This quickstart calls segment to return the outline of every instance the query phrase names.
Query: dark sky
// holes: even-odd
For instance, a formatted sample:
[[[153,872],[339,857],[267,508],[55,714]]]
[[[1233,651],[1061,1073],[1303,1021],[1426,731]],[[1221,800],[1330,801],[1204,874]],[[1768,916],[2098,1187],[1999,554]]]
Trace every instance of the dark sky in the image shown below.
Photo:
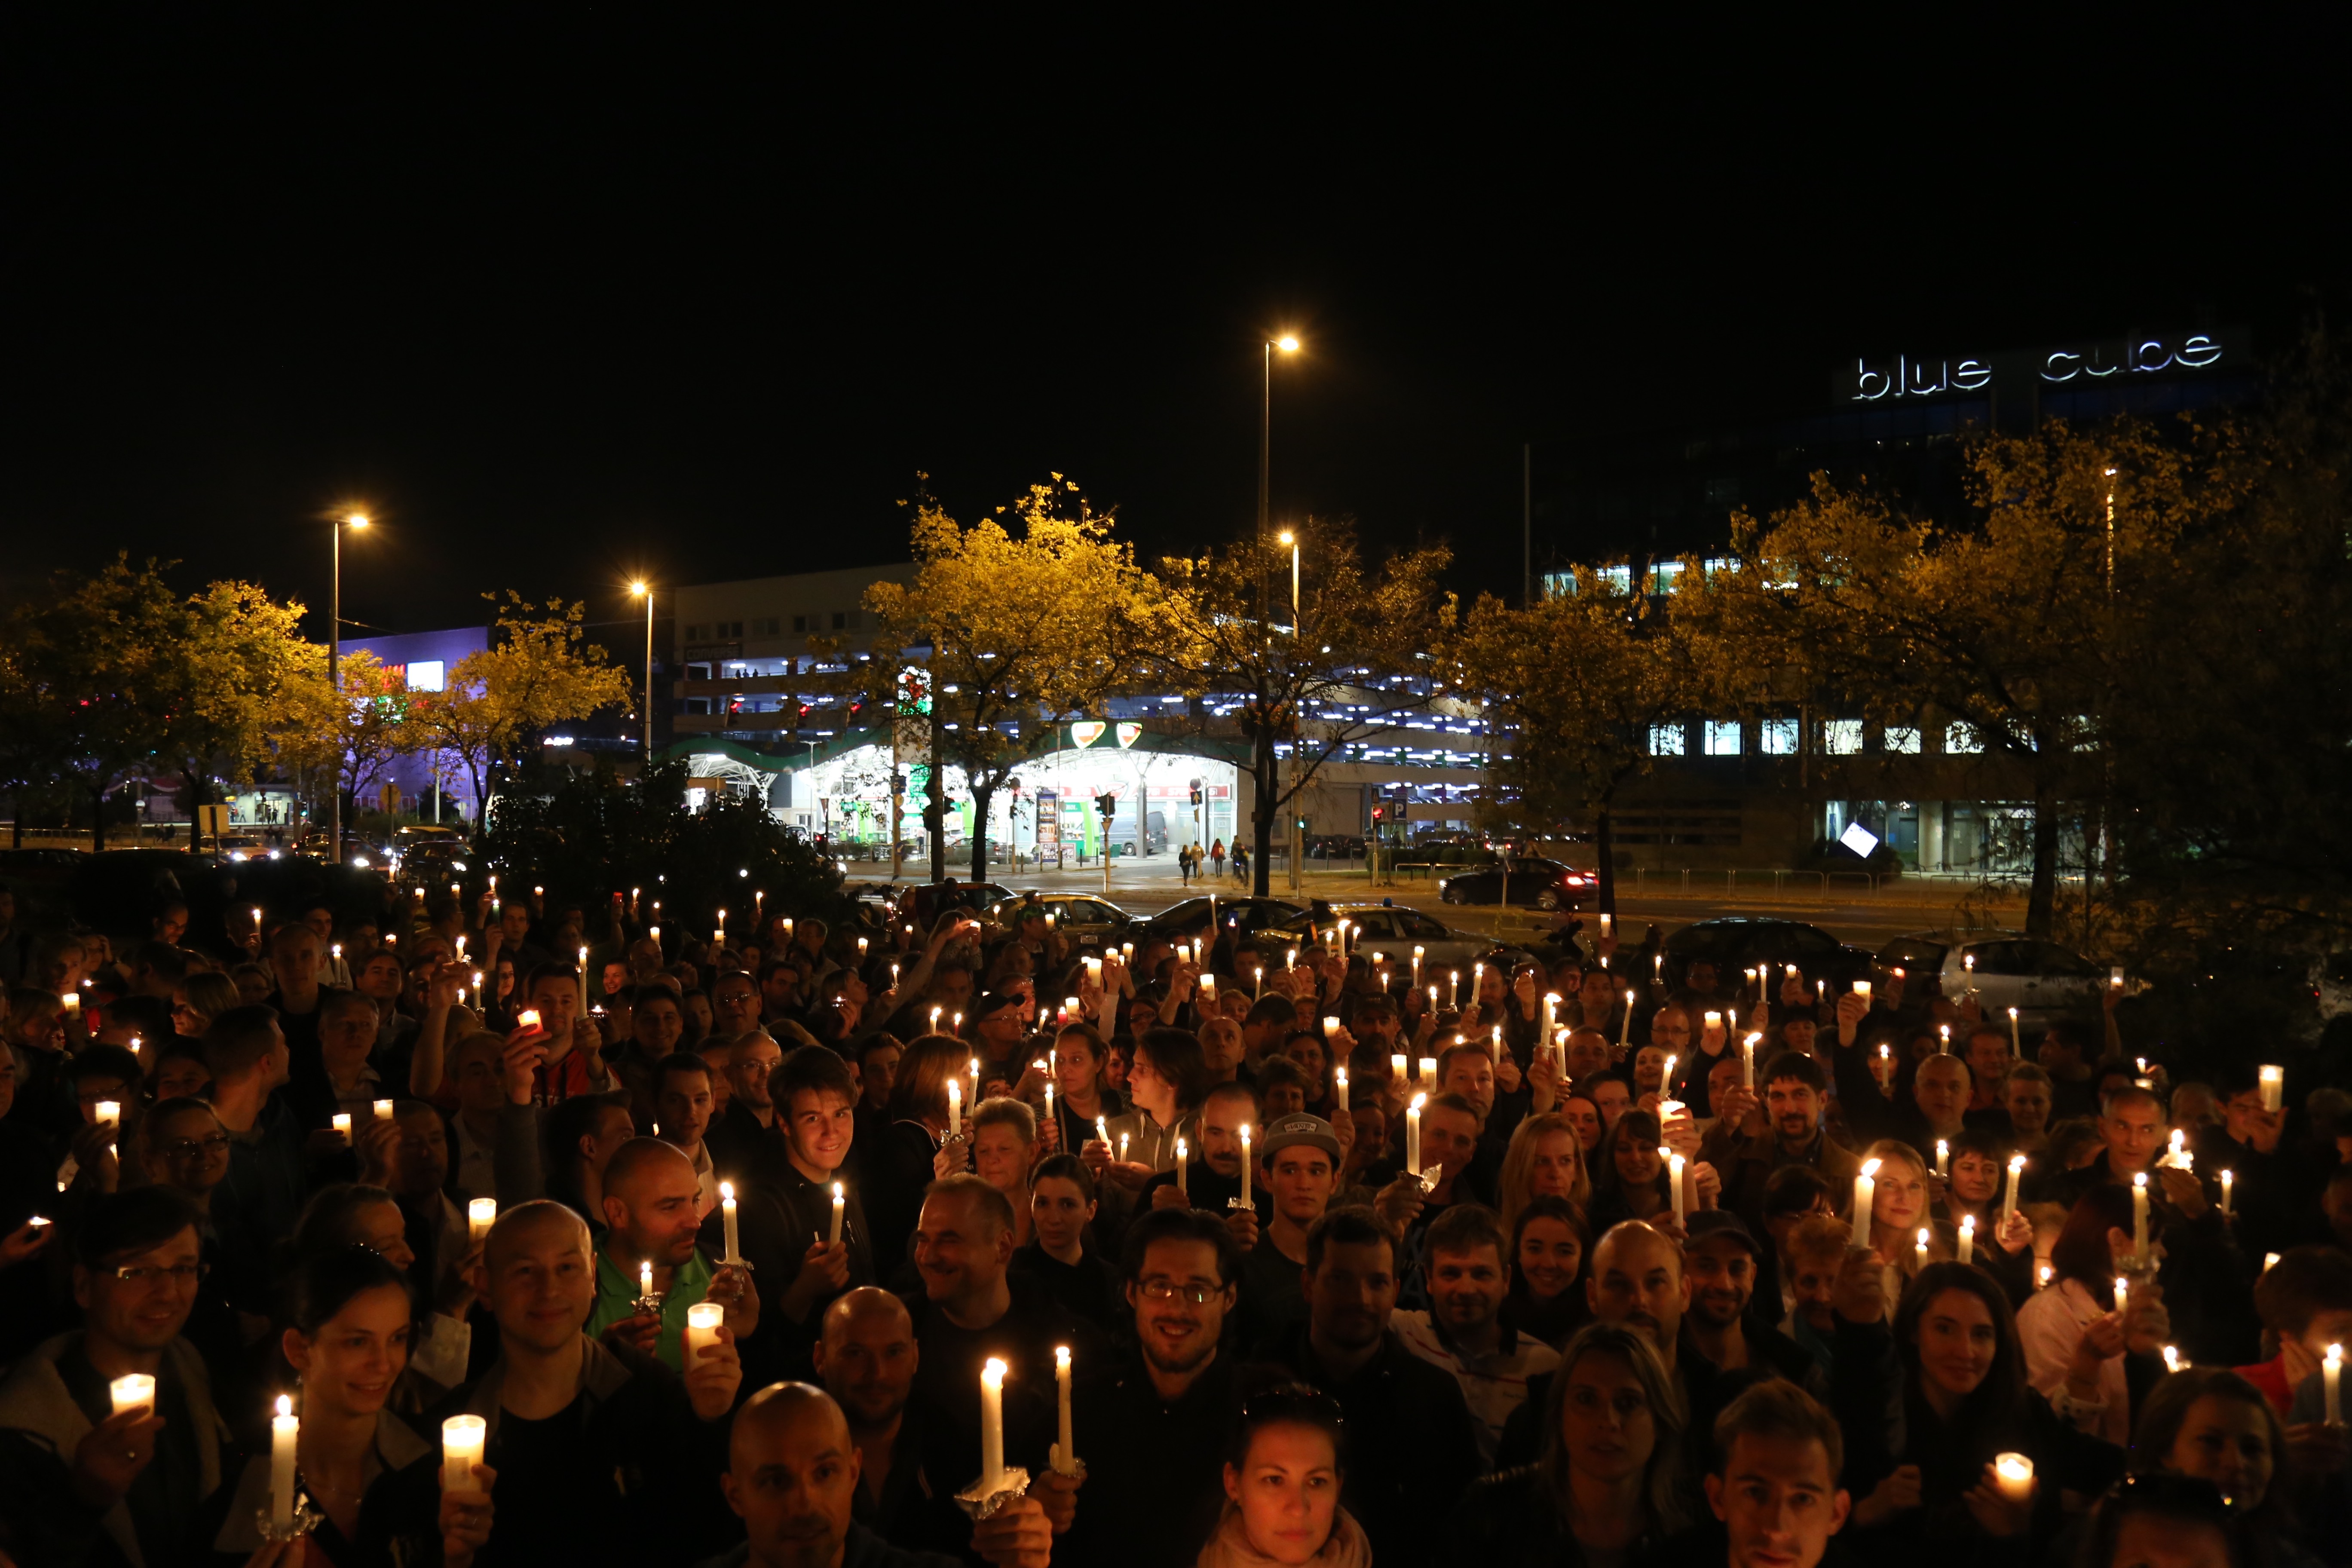
[[[614,585],[640,569],[668,584],[900,558],[899,499],[919,468],[956,508],[975,510],[1053,469],[1076,476],[1148,552],[1225,540],[1253,517],[1259,342],[1291,326],[1311,352],[1276,374],[1276,510],[1354,513],[1376,543],[1450,539],[1465,588],[1517,583],[1519,442],[1534,436],[1820,404],[1832,363],[1859,352],[1974,348],[2227,321],[2275,348],[2320,301],[2340,301],[2352,249],[2335,19],[2141,39],[1927,33],[1913,37],[1517,35],[1063,38],[1016,56],[1010,37],[707,32],[581,8],[438,32],[397,14],[134,27],[14,16],[5,41],[7,426],[0,445],[0,595],[127,548],[324,603],[327,509],[358,503],[386,523],[347,556],[345,616],[392,631],[478,621],[483,589],[590,595],[597,616],[626,614]]]

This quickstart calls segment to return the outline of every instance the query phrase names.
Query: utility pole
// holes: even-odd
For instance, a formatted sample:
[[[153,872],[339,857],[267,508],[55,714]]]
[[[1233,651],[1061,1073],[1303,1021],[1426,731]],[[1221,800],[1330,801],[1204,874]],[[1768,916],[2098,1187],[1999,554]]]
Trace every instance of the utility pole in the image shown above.
[[[1531,608],[1534,602],[1532,584],[1532,561],[1531,441],[1523,444],[1522,483],[1523,560],[1523,608]]]

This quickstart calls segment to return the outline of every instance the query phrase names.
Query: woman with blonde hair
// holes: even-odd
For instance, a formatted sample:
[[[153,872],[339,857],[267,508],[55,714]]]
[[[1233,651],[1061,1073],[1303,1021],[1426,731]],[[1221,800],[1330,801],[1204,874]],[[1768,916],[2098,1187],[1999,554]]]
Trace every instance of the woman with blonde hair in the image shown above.
[[[1500,1220],[1506,1231],[1515,1228],[1520,1210],[1534,1197],[1549,1196],[1565,1199],[1582,1210],[1591,1204],[1591,1184],[1584,1163],[1581,1141],[1573,1124],[1562,1114],[1549,1112],[1527,1116],[1513,1131],[1502,1162],[1498,1185]]]
[[[1454,1519],[1452,1562],[1465,1568],[1489,1568],[1497,1563],[1578,1562],[1638,1563],[1654,1554],[1660,1542],[1686,1524],[1680,1457],[1687,1415],[1681,1393],[1644,1332],[1622,1324],[1593,1321],[1570,1338],[1546,1396],[1541,1455],[1537,1463],[1475,1482]]]

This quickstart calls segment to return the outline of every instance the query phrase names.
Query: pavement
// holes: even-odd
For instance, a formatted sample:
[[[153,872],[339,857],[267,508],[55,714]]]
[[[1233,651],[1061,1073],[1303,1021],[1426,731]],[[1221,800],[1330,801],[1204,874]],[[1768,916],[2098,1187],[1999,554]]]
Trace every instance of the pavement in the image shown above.
[[[1797,920],[1815,924],[1843,942],[1873,949],[1896,935],[1947,927],[2021,927],[2023,900],[1988,900],[1979,884],[1957,879],[1897,879],[1874,891],[1713,886],[1721,874],[1693,873],[1688,891],[1676,883],[1637,890],[1631,876],[1620,880],[1615,914],[1629,940],[1639,940],[1642,925],[1655,921],[1668,933],[1694,921],[1730,915]],[[1550,929],[1552,918],[1529,909],[1444,905],[1433,879],[1416,877],[1375,884],[1360,867],[1352,871],[1306,871],[1296,891],[1278,865],[1268,880],[1270,897],[1350,902],[1388,900],[1431,914],[1457,929],[1525,937]],[[1138,915],[1150,915],[1214,888],[1223,896],[1241,896],[1249,890],[1231,876],[1183,880],[1169,858],[1114,861],[1108,887],[1101,868],[1010,871],[992,868],[988,879],[1013,889],[1101,896]],[[887,879],[889,866],[851,862],[850,881]],[[908,862],[901,881],[927,880],[928,866]],[[1597,925],[1586,911],[1587,930]]]

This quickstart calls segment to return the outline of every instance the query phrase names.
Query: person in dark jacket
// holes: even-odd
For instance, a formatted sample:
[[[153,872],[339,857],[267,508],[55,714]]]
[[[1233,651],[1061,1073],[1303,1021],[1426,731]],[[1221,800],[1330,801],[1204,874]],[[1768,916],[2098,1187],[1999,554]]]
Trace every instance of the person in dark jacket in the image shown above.
[[[1459,1385],[1451,1375],[1407,1351],[1388,1326],[1399,1289],[1397,1253],[1391,1235],[1368,1208],[1347,1206],[1328,1211],[1309,1232],[1306,1271],[1308,1320],[1277,1342],[1277,1360],[1299,1380],[1335,1397],[1352,1432],[1390,1435],[1388,1442],[1366,1441],[1355,1449],[1343,1488],[1342,1504],[1365,1530],[1376,1562],[1419,1564],[1434,1559],[1444,1539],[1444,1520],[1478,1470],[1477,1437]]]

